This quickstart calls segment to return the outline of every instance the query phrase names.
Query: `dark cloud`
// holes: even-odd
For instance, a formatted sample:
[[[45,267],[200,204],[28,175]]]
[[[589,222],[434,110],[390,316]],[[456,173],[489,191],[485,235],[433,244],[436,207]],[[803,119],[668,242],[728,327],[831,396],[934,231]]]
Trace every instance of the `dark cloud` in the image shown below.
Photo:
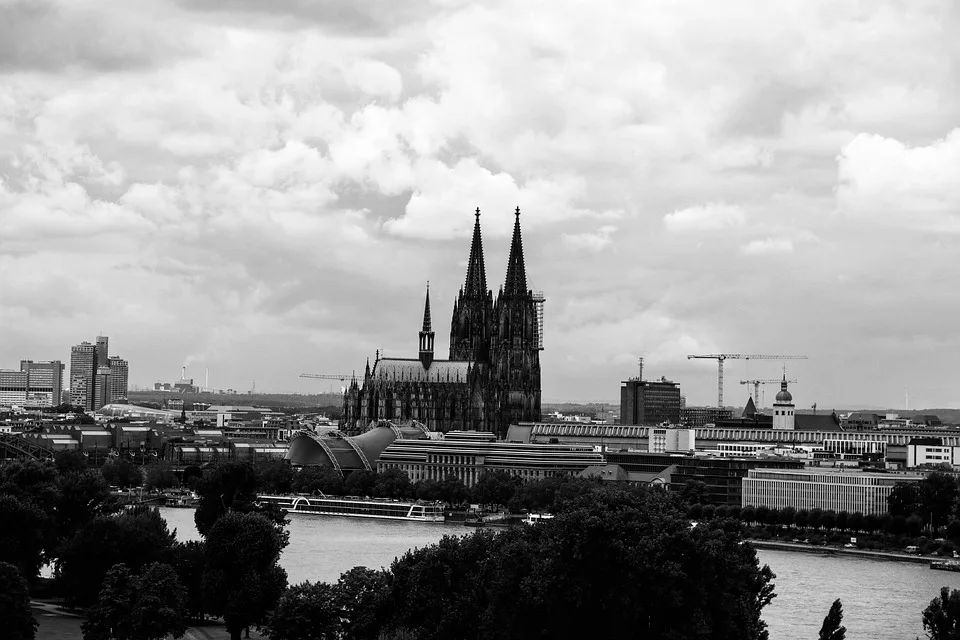
[[[259,0],[175,0],[183,9],[211,14],[243,22],[248,27],[256,28],[260,26],[298,28],[308,24],[335,33],[354,36],[384,36],[402,26],[413,23],[435,13],[437,8],[422,0],[399,2],[392,0],[373,0],[363,3],[352,0],[276,0],[270,3]]]
[[[161,66],[194,51],[195,47],[188,42],[183,28],[171,28],[161,20],[144,20],[136,13],[128,15],[95,10],[49,1],[20,0],[0,7],[0,72],[25,71],[54,72],[71,66],[104,72],[146,69]],[[148,1],[137,7],[143,9],[152,6]]]

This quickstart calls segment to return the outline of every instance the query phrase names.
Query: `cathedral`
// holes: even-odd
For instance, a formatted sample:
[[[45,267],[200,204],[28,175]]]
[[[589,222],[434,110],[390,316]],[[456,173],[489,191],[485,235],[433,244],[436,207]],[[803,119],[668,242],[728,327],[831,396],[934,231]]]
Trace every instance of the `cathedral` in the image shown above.
[[[429,291],[427,286],[422,327],[419,333],[419,354],[417,358],[385,358],[378,353],[372,366],[367,362],[362,381],[353,379],[343,395],[343,428],[350,432],[362,431],[374,421],[417,421],[432,431],[470,430],[492,432],[502,439],[511,423],[540,420],[541,384],[539,354],[542,343],[537,304],[542,301],[527,286],[518,206],[504,283],[495,297],[487,287],[480,224],[480,213],[477,209],[465,281],[453,305],[448,359],[435,359]]]

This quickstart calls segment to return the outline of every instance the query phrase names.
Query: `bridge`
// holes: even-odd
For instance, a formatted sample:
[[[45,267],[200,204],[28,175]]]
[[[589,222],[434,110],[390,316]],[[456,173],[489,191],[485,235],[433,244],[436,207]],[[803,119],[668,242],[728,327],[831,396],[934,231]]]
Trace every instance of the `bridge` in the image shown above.
[[[54,455],[53,451],[47,448],[33,442],[19,435],[6,433],[0,433],[0,459],[22,459],[27,458],[31,459],[44,460],[53,459]]]

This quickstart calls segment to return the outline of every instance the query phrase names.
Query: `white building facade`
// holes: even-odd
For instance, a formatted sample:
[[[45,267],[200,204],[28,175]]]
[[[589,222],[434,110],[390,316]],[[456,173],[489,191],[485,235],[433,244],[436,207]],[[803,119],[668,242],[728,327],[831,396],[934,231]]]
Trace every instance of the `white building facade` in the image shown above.
[[[815,469],[806,469],[801,471],[787,470],[750,470],[742,482],[742,506],[767,507],[771,508],[820,509],[881,515],[888,512],[887,499],[897,482],[919,482],[923,477],[916,475],[881,474],[875,473],[843,472]]]

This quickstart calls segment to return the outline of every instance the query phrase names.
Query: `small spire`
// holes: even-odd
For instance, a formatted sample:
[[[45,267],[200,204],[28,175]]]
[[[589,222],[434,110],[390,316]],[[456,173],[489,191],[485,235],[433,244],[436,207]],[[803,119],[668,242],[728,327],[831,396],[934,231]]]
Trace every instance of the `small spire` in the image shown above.
[[[429,281],[427,281],[424,313],[423,320],[423,325],[422,332],[432,332],[431,323],[431,315],[429,290]]]
[[[465,283],[463,290],[466,296],[482,296],[486,290],[486,283],[483,250],[479,218],[480,218],[480,211],[478,206],[475,212],[476,217],[467,268]]]
[[[519,219],[520,215],[520,210],[518,206],[515,211],[516,218],[510,251],[504,289],[506,295],[526,295],[528,291],[525,270],[520,223]]]

